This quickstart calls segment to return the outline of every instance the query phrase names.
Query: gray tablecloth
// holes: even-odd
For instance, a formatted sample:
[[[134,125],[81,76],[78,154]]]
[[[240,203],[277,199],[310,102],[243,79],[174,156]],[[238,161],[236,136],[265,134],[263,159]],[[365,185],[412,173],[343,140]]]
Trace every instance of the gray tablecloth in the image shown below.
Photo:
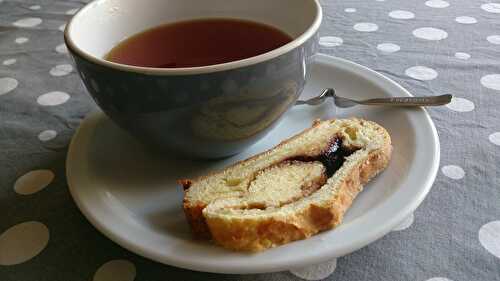
[[[78,1],[0,0],[0,281],[61,280],[297,280],[301,278],[313,280],[455,280],[500,280],[500,86],[500,4],[481,0],[435,0],[425,1],[369,0],[323,1],[324,19],[320,32],[320,51],[363,64],[390,77],[418,96],[450,93],[456,96],[450,106],[428,109],[439,131],[442,157],[439,174],[429,195],[415,213],[384,238],[352,254],[323,264],[289,272],[254,275],[223,275],[195,272],[155,263],[125,250],[104,237],[82,216],[69,195],[65,176],[64,163],[69,141],[82,118],[96,107],[87,94],[73,69],[63,42],[62,32],[65,22],[85,3]]]

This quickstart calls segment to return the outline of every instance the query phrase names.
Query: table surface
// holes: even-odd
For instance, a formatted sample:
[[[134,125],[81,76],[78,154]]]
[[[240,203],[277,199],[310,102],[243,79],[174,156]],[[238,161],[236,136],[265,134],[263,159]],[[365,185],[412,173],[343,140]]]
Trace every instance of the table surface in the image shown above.
[[[64,165],[69,141],[83,118],[96,107],[83,87],[64,46],[62,32],[65,22],[85,3],[78,1],[0,0],[0,281],[53,280],[285,280],[426,280],[430,281],[467,280],[500,280],[500,147],[500,3],[465,0],[432,0],[426,1],[368,0],[322,1],[324,19],[320,32],[320,52],[337,56],[365,65],[395,80],[416,96],[446,94],[454,94],[453,102],[447,106],[428,110],[437,127],[441,143],[441,157],[440,171],[431,192],[419,208],[396,229],[378,241],[352,254],[315,266],[278,273],[251,275],[223,275],[190,271],[155,263],[125,250],[104,237],[83,217],[71,199],[66,182]]]

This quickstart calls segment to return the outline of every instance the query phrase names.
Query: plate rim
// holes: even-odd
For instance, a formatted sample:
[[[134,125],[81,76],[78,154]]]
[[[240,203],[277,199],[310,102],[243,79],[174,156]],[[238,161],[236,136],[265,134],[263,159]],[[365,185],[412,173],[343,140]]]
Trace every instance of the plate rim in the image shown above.
[[[201,264],[195,264],[163,255],[152,253],[143,248],[137,243],[132,242],[106,226],[104,222],[100,221],[82,200],[78,193],[75,182],[74,171],[71,167],[75,157],[76,143],[81,132],[92,122],[105,115],[101,112],[95,113],[85,118],[74,134],[69,145],[66,161],[66,176],[70,193],[78,208],[90,223],[100,232],[111,240],[124,248],[149,259],[165,264],[191,270],[217,273],[236,274],[244,274],[273,272],[292,269],[322,262],[348,254],[365,246],[379,239],[388,233],[419,206],[431,189],[438,172],[440,159],[440,143],[435,125],[427,111],[423,108],[419,108],[430,127],[434,148],[433,160],[430,164],[429,171],[426,177],[422,182],[420,191],[408,205],[402,208],[393,216],[387,219],[385,223],[372,230],[370,235],[366,235],[365,239],[353,246],[353,242],[333,253],[326,251],[310,257],[305,261],[301,260],[285,264],[281,263],[264,263],[260,265],[246,265],[242,267],[233,268],[221,265],[215,266],[209,263]],[[344,59],[318,53],[315,57],[315,63],[333,64],[338,68],[345,68],[370,81],[367,76],[373,77],[397,89],[408,96],[412,96],[409,92],[396,82],[385,76],[364,66]],[[386,204],[381,204],[375,208],[380,208]]]

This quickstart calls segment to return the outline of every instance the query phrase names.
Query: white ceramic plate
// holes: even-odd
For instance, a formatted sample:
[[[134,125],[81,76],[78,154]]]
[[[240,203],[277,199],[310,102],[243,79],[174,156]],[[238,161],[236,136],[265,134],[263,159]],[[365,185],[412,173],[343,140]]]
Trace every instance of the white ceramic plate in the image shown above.
[[[416,209],[429,191],[438,170],[439,158],[439,142],[435,127],[427,113],[421,108],[408,109],[381,107],[357,107],[335,111],[331,102],[318,106],[297,106],[289,111],[278,126],[265,138],[241,154],[221,161],[173,161],[164,157],[154,156],[115,125],[101,113],[91,116],[83,122],[71,142],[67,162],[67,177],[72,196],[83,213],[94,226],[112,240],[131,251],[159,262],[193,270],[224,273],[256,273],[286,270],[318,263],[353,252],[383,236]],[[392,160],[386,171],[368,184],[349,209],[342,224],[334,230],[323,232],[309,239],[303,240],[255,254],[231,252],[208,243],[192,239],[181,206],[183,189],[176,183],[176,179],[197,176],[222,167],[272,147],[282,140],[310,126],[315,118],[334,118],[357,116],[376,121],[385,127],[391,135],[394,148]],[[391,80],[369,69],[348,61],[319,54],[312,70],[312,76],[303,94],[303,98],[317,95],[324,87],[334,87],[339,95],[356,98],[402,96],[411,96],[408,92]]]

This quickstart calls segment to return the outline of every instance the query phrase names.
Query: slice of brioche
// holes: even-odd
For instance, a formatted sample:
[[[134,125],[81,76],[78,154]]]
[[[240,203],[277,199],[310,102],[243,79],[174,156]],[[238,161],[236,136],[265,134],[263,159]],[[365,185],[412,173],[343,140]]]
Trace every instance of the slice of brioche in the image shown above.
[[[322,121],[316,121],[312,127],[269,150],[217,172],[192,180],[181,180],[185,193],[183,206],[188,221],[196,237],[212,238],[217,244],[230,249],[245,251],[258,251],[308,237],[324,230],[330,229],[341,223],[344,214],[364,184],[388,165],[392,149],[390,137],[385,129],[374,122],[354,118]]]

